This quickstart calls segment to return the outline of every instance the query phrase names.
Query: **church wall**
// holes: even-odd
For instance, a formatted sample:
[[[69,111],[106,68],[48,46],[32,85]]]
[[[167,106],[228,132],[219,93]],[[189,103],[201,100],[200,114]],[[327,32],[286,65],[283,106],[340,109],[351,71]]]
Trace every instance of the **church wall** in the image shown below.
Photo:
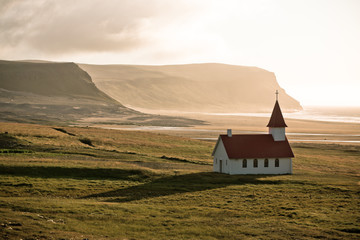
[[[243,159],[230,159],[228,165],[230,165],[229,174],[233,175],[236,174],[291,174],[292,172],[292,159],[290,158],[279,158],[279,167],[275,167],[275,158],[269,158],[269,165],[268,167],[264,167],[264,165],[265,159],[257,159],[258,161],[258,167],[254,169],[253,161],[254,163],[254,159],[247,159],[247,167],[243,169]]]
[[[220,172],[220,160],[222,160],[222,172],[225,173],[229,173],[229,162],[228,157],[223,143],[220,137],[218,141],[218,143],[214,152],[213,167],[213,171],[216,172]]]

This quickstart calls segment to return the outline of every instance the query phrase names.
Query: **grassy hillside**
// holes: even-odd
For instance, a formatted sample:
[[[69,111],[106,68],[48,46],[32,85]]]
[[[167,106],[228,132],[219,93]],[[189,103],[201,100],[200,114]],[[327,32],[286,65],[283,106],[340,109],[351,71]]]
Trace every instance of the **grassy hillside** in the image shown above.
[[[108,103],[109,102],[114,103],[114,100],[109,97],[98,89],[94,84],[88,74],[73,63],[44,63],[22,62],[0,61],[0,88],[12,91],[18,91],[52,97],[56,96],[67,97],[77,97],[100,100]]]
[[[353,146],[305,144],[292,145],[295,155],[293,175],[271,176],[262,175],[248,176],[230,176],[211,172],[211,153],[214,143],[142,132],[116,131],[91,128],[80,128],[8,123],[0,123],[0,239],[225,239],[359,239],[359,213],[360,207],[359,190],[360,148]]]
[[[193,120],[182,118],[176,118],[157,116],[141,113],[127,108],[98,89],[92,81],[91,77],[74,63],[23,62],[4,61],[0,61],[0,120],[12,122],[42,123],[89,124],[105,123],[151,125],[180,126],[185,126],[202,123],[202,121]]]
[[[110,96],[128,106],[151,109],[170,110],[212,112],[240,112],[244,111],[253,112],[270,111],[273,106],[275,89],[279,89],[280,93],[282,106],[283,110],[297,110],[301,109],[299,102],[287,95],[277,82],[274,73],[255,67],[248,67],[220,64],[199,64],[156,66],[124,65],[92,65],[80,64],[79,66],[89,73],[98,87]]]

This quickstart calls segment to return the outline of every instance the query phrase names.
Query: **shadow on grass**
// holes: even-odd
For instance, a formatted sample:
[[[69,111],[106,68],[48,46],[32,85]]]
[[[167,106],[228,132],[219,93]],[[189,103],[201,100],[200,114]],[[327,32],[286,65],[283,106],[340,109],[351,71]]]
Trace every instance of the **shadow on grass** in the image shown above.
[[[153,174],[150,172],[139,170],[110,169],[104,168],[78,168],[56,167],[34,166],[6,166],[0,165],[0,175],[25,176],[31,177],[46,178],[62,178],[85,179],[102,179],[119,180],[140,181],[144,181],[152,177]]]
[[[199,173],[195,173],[175,176],[171,176],[155,179],[152,181],[139,185],[121,189],[85,196],[84,198],[109,198],[105,201],[114,202],[127,202],[149,198],[171,195],[179,193],[194,192],[225,187],[232,185],[255,184],[282,184],[286,182],[278,180],[277,181],[265,180],[261,180],[258,178],[263,178],[267,175],[252,175],[234,176],[210,172],[201,172]]]
[[[180,193],[204,191],[205,190],[221,188],[232,185],[257,184],[269,184],[273,185],[290,183],[286,180],[272,180],[264,179],[268,175],[229,175],[210,172],[203,172],[180,175],[170,176],[158,175],[148,171],[140,170],[131,170],[104,168],[83,168],[32,166],[8,166],[0,165],[0,175],[23,176],[41,178],[65,178],[91,180],[101,179],[114,180],[123,180],[137,182],[141,184],[124,188],[90,195],[81,197],[85,199],[90,198],[105,198],[105,201],[114,202],[127,202],[149,198],[171,195]]]
[[[22,147],[22,146],[17,138],[9,134],[5,133],[0,133],[0,148],[7,148],[11,149],[15,148]]]

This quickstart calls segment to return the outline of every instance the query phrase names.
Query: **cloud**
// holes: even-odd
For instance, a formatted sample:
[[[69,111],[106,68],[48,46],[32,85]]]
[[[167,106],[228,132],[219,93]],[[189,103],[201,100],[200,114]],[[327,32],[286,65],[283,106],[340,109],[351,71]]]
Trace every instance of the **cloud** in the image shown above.
[[[77,0],[45,1],[41,0],[33,1],[5,1],[0,6],[0,50],[10,52],[15,51],[19,48],[48,55],[62,55],[86,52],[125,52],[149,45],[153,39],[151,38],[164,27],[174,21],[178,21],[179,13],[186,13],[193,8],[188,0],[175,5],[174,2],[157,0],[147,1],[131,0],[113,1],[91,0]]]
[[[8,0],[10,1],[4,0],[0,6],[0,29],[1,33],[0,38],[1,47],[16,46],[23,38],[27,31],[27,29],[32,20],[35,13],[33,8],[28,2],[14,1]]]

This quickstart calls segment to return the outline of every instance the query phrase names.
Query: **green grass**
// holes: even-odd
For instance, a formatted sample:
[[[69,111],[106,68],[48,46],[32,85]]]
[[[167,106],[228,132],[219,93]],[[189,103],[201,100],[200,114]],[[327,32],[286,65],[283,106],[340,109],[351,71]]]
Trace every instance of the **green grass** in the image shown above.
[[[9,132],[0,136],[0,232],[0,239],[191,239],[359,239],[360,235],[360,183],[359,179],[360,161],[360,146],[305,144],[293,144],[295,154],[293,175],[267,175],[231,176],[211,172],[211,153],[214,143],[205,142],[144,132],[116,131],[88,128],[78,128],[62,127],[63,131],[54,130],[51,126],[0,123],[0,132]],[[79,138],[89,138],[94,146],[89,146],[80,142]]]

